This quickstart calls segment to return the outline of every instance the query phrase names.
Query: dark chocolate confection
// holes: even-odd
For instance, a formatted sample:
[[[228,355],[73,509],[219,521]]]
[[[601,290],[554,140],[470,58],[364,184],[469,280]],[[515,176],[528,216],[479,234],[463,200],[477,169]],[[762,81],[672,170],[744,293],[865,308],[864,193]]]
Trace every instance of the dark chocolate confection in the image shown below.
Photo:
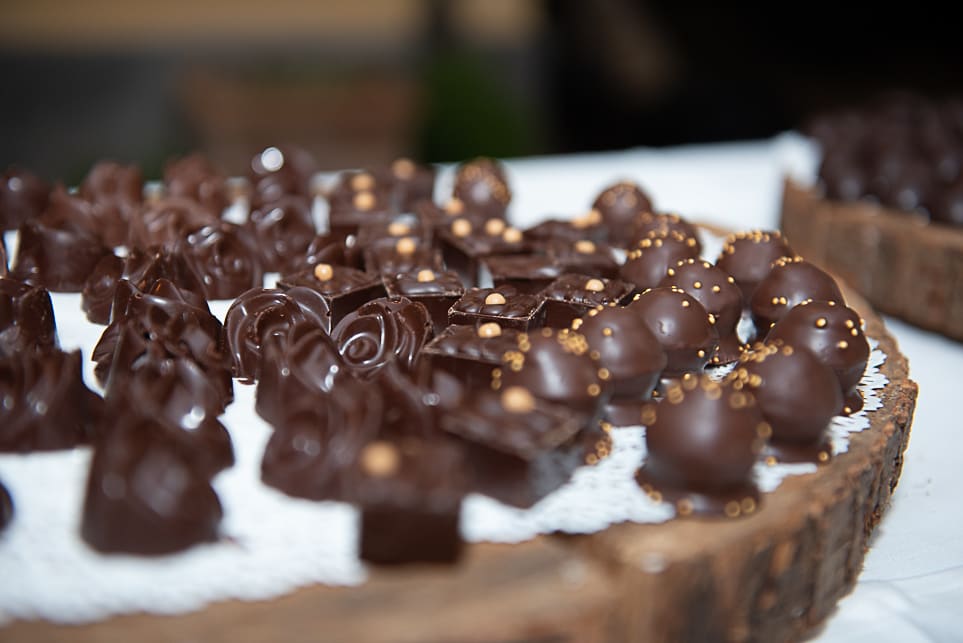
[[[838,378],[844,398],[843,413],[848,414],[862,409],[862,400],[857,387],[865,370],[870,352],[869,344],[862,330],[862,321],[857,313],[844,305],[831,302],[803,302],[792,309],[772,327],[765,339],[766,343],[782,342],[797,349],[808,349],[822,362],[832,368]]]
[[[477,158],[459,165],[456,170],[453,197],[461,201],[466,210],[482,214],[487,217],[504,218],[512,197],[504,166],[499,161],[489,158]]]
[[[338,173],[336,182],[327,193],[326,197],[331,207],[338,210],[352,209],[352,202],[357,194],[364,192],[380,192],[387,202],[391,198],[387,193],[390,186],[386,176],[376,174],[366,169],[359,170],[346,170]]]
[[[544,298],[545,326],[557,328],[567,328],[576,319],[596,307],[622,303],[630,296],[634,288],[632,284],[618,280],[604,279],[582,274],[569,273],[561,276],[541,291],[540,296]]]
[[[129,232],[129,219],[126,211],[138,208],[137,204],[126,206],[123,211],[113,202],[92,202],[76,194],[69,193],[63,185],[57,184],[50,193],[47,207],[37,220],[49,227],[69,231],[96,238],[109,248],[126,244]]]
[[[750,300],[750,308],[757,333],[763,337],[772,325],[781,319],[793,307],[806,300],[844,302],[842,294],[833,278],[815,265],[798,257],[790,258],[784,257],[775,261],[769,273],[757,286]]]
[[[580,427],[594,425],[610,395],[609,374],[600,364],[596,355],[591,350],[585,337],[573,331],[544,328],[531,333],[518,335],[516,350],[503,353],[503,368],[493,373],[493,386],[500,388],[518,386],[526,389],[539,398],[555,403],[567,405],[572,411],[580,416]]]
[[[634,425],[639,423],[640,403],[650,398],[668,361],[665,350],[647,326],[641,323],[636,311],[617,306],[599,306],[574,324],[587,341],[590,349],[598,354],[598,363],[606,371],[608,386],[612,395],[611,405],[616,406],[625,405],[634,410],[628,418],[617,413],[615,408],[609,415],[610,422],[617,425]]]
[[[550,257],[538,255],[506,255],[488,257],[483,260],[484,265],[490,274],[495,287],[504,286],[514,287],[519,292],[532,294],[537,293],[554,281],[562,272],[560,266]]]
[[[54,311],[49,292],[40,286],[32,286],[12,278],[0,277],[0,358],[22,356],[29,353],[43,353],[56,348],[58,344]]]
[[[21,354],[0,359],[0,435],[0,452],[24,452],[69,449],[89,442],[102,409],[102,399],[86,387],[82,378],[82,359],[79,350],[68,353],[57,350],[50,350],[42,354]]]
[[[138,248],[147,248],[153,246],[174,247],[191,232],[206,226],[215,224],[219,219],[216,215],[192,199],[183,197],[168,196],[145,204],[137,214],[131,218],[130,233],[130,246]]]
[[[284,195],[295,194],[307,196],[312,195],[311,182],[318,169],[317,163],[310,153],[303,149],[292,145],[269,146],[255,155],[251,160],[249,178],[253,190],[252,205],[257,208],[262,204],[276,201]]]
[[[414,212],[415,204],[423,200],[432,200],[436,176],[436,170],[434,166],[417,163],[407,158],[398,158],[387,167],[379,169],[374,172],[378,183],[385,186],[391,194],[394,208],[402,212]]]
[[[440,205],[428,200],[423,200],[416,203],[415,214],[423,225],[435,230],[449,227],[455,220],[460,218],[468,220],[474,227],[481,227],[489,217],[484,213],[474,210],[468,210],[463,202],[456,198],[452,198]]]
[[[620,269],[620,278],[635,285],[637,293],[657,287],[666,275],[669,268],[677,265],[679,261],[698,258],[698,241],[693,237],[686,237],[676,231],[671,231],[664,235],[657,233],[638,242],[638,246],[629,252],[626,261]]]
[[[448,326],[448,313],[450,308],[465,292],[457,273],[447,271],[441,271],[425,266],[418,266],[410,271],[401,273],[384,275],[383,280],[388,297],[406,297],[425,306],[431,318],[434,333],[438,334]]]
[[[613,279],[619,277],[620,268],[611,247],[586,239],[579,239],[574,241],[560,240],[551,240],[544,243],[542,247],[549,257],[565,272],[589,275],[595,277]]]
[[[9,492],[0,480],[0,533],[9,525],[13,518],[14,512],[14,506],[12,498]]]
[[[29,219],[37,217],[46,209],[50,188],[48,184],[39,177],[31,172],[17,167],[8,167],[0,177],[0,232],[19,228],[23,223]]]
[[[415,269],[419,266],[428,266],[439,270],[442,265],[440,252],[434,248],[430,242],[422,238],[414,236],[403,236],[396,238],[383,238],[365,247],[363,251],[365,268],[369,272],[387,275],[408,272]]]
[[[652,211],[653,207],[651,199],[638,184],[630,181],[622,181],[606,188],[600,193],[591,206],[600,213],[603,222],[609,233],[609,239],[615,242],[620,239],[625,239],[632,229],[633,223],[639,214]]]
[[[571,219],[562,219],[552,218],[541,222],[525,230],[524,234],[526,239],[532,242],[545,242],[555,240],[563,240],[573,242],[584,239],[598,243],[607,238],[607,231],[601,224],[601,214],[596,210],[590,210],[587,214]]]
[[[442,442],[412,439],[368,443],[359,456],[358,467],[362,474],[358,490],[361,513],[360,558],[378,564],[396,564],[417,562],[450,563],[457,559],[462,549],[459,527],[461,503],[467,490],[462,452],[456,446]]]
[[[700,302],[713,317],[719,337],[719,347],[709,359],[713,365],[727,364],[737,360],[745,349],[736,333],[743,309],[742,293],[736,284],[734,278],[720,268],[700,259],[689,259],[678,262],[675,266],[667,268],[667,274],[658,285],[662,287],[677,286]]]
[[[94,214],[101,227],[100,236],[106,245],[111,246],[123,245],[126,241],[126,226],[135,216],[143,199],[144,183],[140,168],[135,165],[124,165],[111,161],[100,161],[91,168],[79,187],[78,196],[94,205]]]
[[[475,327],[454,325],[447,328],[434,338],[421,352],[423,364],[428,371],[443,371],[452,375],[468,389],[490,386],[492,379],[492,371],[502,365],[502,357],[507,351],[517,351],[519,331],[508,328],[502,328],[499,324],[492,322]]]
[[[523,293],[511,286],[502,286],[494,288],[470,288],[451,308],[449,314],[449,324],[478,325],[490,322],[496,322],[503,328],[511,328],[524,331],[540,326],[543,315],[543,299],[539,296]]]
[[[698,242],[698,232],[695,226],[677,214],[671,213],[658,213],[646,211],[638,214],[633,221],[628,247],[636,247],[640,241],[655,236],[665,236],[674,231],[688,238],[693,238],[697,240],[697,249],[701,254],[701,246]]]
[[[833,453],[826,429],[843,404],[843,398],[831,368],[821,362],[808,350],[795,348],[779,343],[758,346],[743,356],[740,363],[727,379],[734,388],[752,391],[764,418],[772,428],[771,439],[764,455],[776,461],[795,461],[827,462]]]
[[[256,244],[249,232],[240,226],[221,221],[190,233],[178,247],[203,284],[208,299],[231,299],[248,290],[262,285],[263,272]]]
[[[637,480],[650,496],[674,502],[678,515],[685,516],[693,513],[722,514],[731,517],[754,513],[758,505],[759,493],[752,479],[752,468],[771,431],[751,393],[711,380],[708,376],[689,374],[668,388],[664,402],[647,408],[644,418],[648,452],[644,466],[638,471]]]
[[[566,407],[539,400],[523,387],[507,387],[498,392],[482,389],[470,393],[458,407],[441,416],[440,422],[443,429],[465,440],[466,462],[473,490],[514,506],[528,508],[569,480],[573,470],[583,462],[578,451],[570,446],[581,429],[577,419],[571,415]]]
[[[287,332],[288,328],[297,324],[307,324],[320,328],[325,328],[330,318],[327,300],[317,290],[301,287],[296,287],[283,291],[276,289],[253,289],[244,293],[236,299],[226,313],[224,327],[227,347],[233,357],[233,375],[247,384],[256,380],[261,354],[261,348],[268,336]]]
[[[366,303],[348,315],[330,332],[347,367],[358,376],[369,379],[391,362],[395,362],[399,368],[407,372],[413,372],[421,349],[431,337],[432,331],[431,320],[425,307],[404,297],[394,298],[379,298]]]
[[[111,307],[117,283],[123,275],[125,260],[111,253],[104,256],[96,265],[93,270],[88,276],[82,290],[81,306],[90,322],[103,325],[109,323]]]
[[[480,280],[481,260],[492,255],[514,255],[527,253],[530,249],[520,230],[507,225],[503,219],[490,218],[481,223],[474,223],[467,217],[457,217],[446,227],[438,228],[437,234],[445,265],[448,269],[456,271],[462,278],[466,287],[478,284]]]
[[[11,271],[12,276],[23,281],[42,286],[54,292],[81,292],[86,278],[101,259],[111,251],[96,238],[78,231],[51,228],[36,220],[28,220],[19,228],[16,259]]]
[[[433,239],[433,228],[425,223],[419,215],[408,213],[393,214],[389,219],[372,221],[364,224],[359,228],[355,241],[355,245],[358,249],[363,250],[376,244],[383,243],[394,245],[401,237],[414,237],[416,241],[430,243]]]
[[[649,290],[635,297],[628,307],[645,323],[665,349],[668,361],[664,374],[670,377],[703,370],[718,344],[718,334],[714,326],[714,319],[697,300],[676,287],[662,287]]]
[[[334,238],[340,240],[345,239],[350,235],[356,235],[363,226],[382,224],[387,225],[398,213],[394,208],[391,202],[391,195],[383,189],[374,188],[353,192],[338,198],[336,194],[329,195],[329,211],[330,233]]]
[[[340,355],[331,337],[321,329],[303,324],[290,326],[286,331],[265,336],[261,348],[261,358],[259,367],[255,411],[269,423],[277,427],[283,424],[287,415],[301,403],[314,407],[319,394],[330,392],[335,385],[341,385],[337,378],[345,369]]]
[[[293,268],[297,258],[304,255],[317,233],[312,216],[310,198],[298,195],[281,196],[277,201],[266,203],[251,211],[246,226],[254,236],[259,252],[259,257],[264,270],[270,272],[287,272]]]
[[[384,296],[385,290],[381,279],[377,276],[352,268],[324,263],[318,263],[310,270],[283,277],[278,282],[278,287],[285,291],[295,287],[305,287],[321,293],[328,304],[328,319],[324,327],[326,331],[330,331],[346,316],[367,302]]]
[[[328,233],[323,233],[314,237],[303,256],[294,257],[288,274],[313,269],[317,264],[324,263],[335,266],[342,266],[360,270],[364,268],[361,249],[357,243],[348,243],[354,240],[351,236],[346,239],[336,239]]]
[[[782,257],[791,257],[795,255],[779,231],[761,231],[757,230],[729,235],[726,239],[716,265],[734,278],[742,293],[744,302],[748,304],[757,285],[769,273],[772,263]]]
[[[164,166],[163,181],[168,195],[193,199],[210,211],[220,216],[228,205],[227,177],[219,171],[209,159],[200,153],[195,153],[169,162]]]
[[[92,548],[105,553],[126,553],[148,555],[162,555],[186,549],[195,544],[218,540],[218,526],[224,511],[210,483],[210,474],[193,444],[175,438],[171,431],[158,420],[138,412],[136,405],[132,403],[104,420],[101,439],[96,442],[87,485],[82,517],[81,536]]]

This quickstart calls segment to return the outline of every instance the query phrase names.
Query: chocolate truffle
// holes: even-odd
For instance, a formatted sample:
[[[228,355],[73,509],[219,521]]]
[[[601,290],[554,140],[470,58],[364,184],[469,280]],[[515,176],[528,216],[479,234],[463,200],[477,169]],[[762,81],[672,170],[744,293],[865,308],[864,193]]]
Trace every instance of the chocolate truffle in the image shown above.
[[[626,261],[620,269],[620,278],[635,285],[637,293],[657,287],[666,275],[669,268],[677,265],[679,261],[698,258],[698,241],[693,237],[686,237],[674,230],[663,235],[657,232],[638,242],[637,247],[629,251]]]
[[[795,255],[779,231],[766,231],[757,230],[728,235],[716,263],[717,266],[733,277],[743,294],[743,300],[747,306],[757,285],[769,272],[773,262],[782,257],[791,257]]]
[[[250,383],[256,379],[261,355],[261,348],[268,336],[286,332],[292,325],[305,324],[324,329],[330,316],[327,301],[320,292],[302,287],[295,287],[284,291],[273,289],[251,289],[237,298],[226,313],[224,327],[227,347],[233,357],[233,374],[243,382]]]
[[[600,306],[576,322],[577,329],[586,339],[591,350],[598,353],[598,364],[607,372],[607,380],[612,396],[606,416],[611,423],[618,426],[639,424],[640,404],[650,398],[668,361],[665,351],[659,341],[633,310],[617,306]]]
[[[494,288],[470,288],[449,310],[449,323],[455,325],[479,325],[491,322],[497,323],[503,328],[511,328],[523,331],[539,327],[543,316],[543,301],[539,296],[523,293],[511,286],[502,286]]]
[[[328,332],[350,313],[356,310],[367,302],[385,295],[384,285],[379,277],[356,269],[324,263],[318,263],[312,269],[284,277],[277,282],[280,289],[286,290],[296,287],[305,287],[319,292],[327,302],[329,313],[324,327]]]
[[[769,273],[757,286],[750,300],[750,308],[757,333],[762,336],[793,307],[806,300],[833,301],[844,304],[842,294],[833,278],[813,264],[798,257],[782,257],[774,262]]]
[[[609,233],[609,238],[613,240],[624,239],[627,233],[632,229],[633,223],[639,214],[652,211],[652,201],[648,195],[638,184],[631,181],[621,181],[604,189],[597,197],[591,206],[600,213],[604,225]]]
[[[168,195],[192,199],[219,217],[228,205],[228,193],[226,176],[218,170],[208,158],[200,153],[195,153],[170,161],[165,165],[163,175],[164,186]]]
[[[410,271],[382,276],[388,297],[406,297],[425,306],[431,318],[434,334],[441,333],[448,325],[448,313],[450,308],[465,292],[457,273],[439,270],[426,266],[418,266]]]
[[[703,260],[690,258],[682,261],[667,269],[667,274],[658,285],[662,287],[676,286],[700,302],[713,317],[719,337],[719,347],[711,356],[710,363],[714,365],[727,364],[737,360],[745,348],[736,333],[743,309],[742,294],[733,277],[721,269]]]
[[[208,300],[233,299],[245,291],[262,285],[263,271],[255,242],[248,231],[237,225],[222,221],[215,224],[206,226],[187,235],[186,239],[178,245],[178,249],[201,280]]]
[[[476,327],[455,325],[447,327],[428,344],[424,348],[421,353],[423,366],[429,371],[443,371],[452,375],[468,389],[491,386],[493,369],[500,367],[502,363],[502,357],[506,352],[518,350],[518,331],[508,328],[503,328],[497,322],[489,322]]]
[[[459,165],[456,169],[453,191],[453,197],[459,200],[466,210],[482,214],[486,217],[504,218],[512,197],[504,166],[499,161],[489,158],[477,158]]]
[[[131,220],[129,242],[132,247],[145,249],[154,246],[173,248],[192,232],[207,226],[216,224],[219,220],[216,215],[192,199],[184,197],[168,196],[146,204]]]
[[[251,232],[258,247],[260,260],[264,270],[270,272],[288,272],[294,265],[296,258],[305,254],[316,234],[311,209],[311,203],[308,197],[297,195],[286,195],[273,202],[266,203],[251,211],[246,226]]]
[[[389,362],[396,362],[398,367],[407,372],[413,372],[420,351],[430,338],[432,333],[431,320],[425,307],[404,297],[394,298],[381,298],[370,301],[348,315],[332,330],[331,335],[344,361],[346,367],[360,377],[369,378],[375,375]]]
[[[35,353],[44,353],[57,347],[56,325],[52,303],[49,292],[40,286],[32,286],[11,278],[0,277],[0,358]]]
[[[750,352],[745,354],[736,369],[727,377],[733,388],[752,391],[764,418],[772,429],[771,440],[763,455],[776,461],[795,462],[799,461],[828,462],[832,452],[827,429],[832,419],[842,406],[843,398],[832,369],[818,360],[811,352],[778,343],[767,345],[759,344]]]
[[[89,442],[93,436],[94,426],[101,414],[102,399],[86,387],[82,378],[82,359],[79,351],[68,353],[57,350],[50,350],[42,354],[22,354],[0,359],[0,436],[0,452],[23,452],[69,449]]]
[[[642,240],[656,236],[665,236],[674,231],[688,238],[697,239],[697,251],[701,253],[701,245],[698,241],[698,231],[694,225],[677,214],[671,213],[657,213],[649,211],[640,213],[633,219],[628,247],[635,247]]]
[[[4,485],[0,481],[0,533],[9,525],[13,518],[14,512],[14,506],[12,498],[9,492]]]
[[[253,191],[252,205],[258,208],[261,204],[273,202],[285,195],[296,194],[306,196],[312,195],[311,182],[318,169],[317,163],[308,151],[293,145],[268,146],[251,159],[249,177]]]
[[[47,226],[36,220],[28,220],[19,228],[18,247],[15,262],[11,271],[12,276],[23,281],[42,286],[54,292],[81,292],[86,278],[102,258],[111,252],[97,238],[78,231],[56,229]]]
[[[9,166],[0,177],[0,232],[16,229],[29,219],[38,217],[46,208],[50,189],[49,185],[38,176],[24,169]]]
[[[674,377],[685,373],[703,371],[718,343],[718,335],[714,326],[714,319],[697,300],[676,287],[660,287],[637,295],[627,308],[635,313],[655,336],[665,349],[668,361],[663,375]]]
[[[754,513],[760,497],[752,478],[752,469],[771,429],[764,419],[751,393],[716,382],[705,375],[690,374],[668,387],[664,402],[647,408],[645,417],[647,454],[645,464],[637,473],[637,480],[651,498],[673,502],[678,515],[701,514],[722,514],[732,517]]]
[[[865,370],[870,352],[869,344],[862,330],[862,321],[856,312],[844,305],[833,302],[803,302],[793,308],[771,328],[765,340],[767,344],[779,341],[796,349],[807,349],[835,372],[844,398],[843,413],[847,415],[862,408],[862,399],[857,387]]]
[[[635,286],[624,281],[599,278],[587,275],[570,273],[559,277],[541,291],[540,296],[544,298],[545,326],[557,328],[568,328],[575,319],[597,307],[623,303],[631,294]]]

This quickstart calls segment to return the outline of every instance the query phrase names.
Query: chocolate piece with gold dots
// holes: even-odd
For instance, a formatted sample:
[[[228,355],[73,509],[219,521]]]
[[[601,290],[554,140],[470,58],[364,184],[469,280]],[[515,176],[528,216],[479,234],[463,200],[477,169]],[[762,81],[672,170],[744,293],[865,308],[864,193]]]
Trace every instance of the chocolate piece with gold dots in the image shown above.
[[[782,257],[791,257],[795,255],[779,231],[755,230],[731,234],[726,238],[721,252],[716,261],[716,265],[733,277],[743,294],[744,305],[748,306],[756,286],[769,273],[772,263]]]
[[[614,243],[625,238],[638,214],[652,211],[653,207],[651,198],[636,182],[624,180],[604,188],[592,203],[592,208],[600,214],[603,224],[608,232],[607,238]]]
[[[663,374],[667,377],[675,377],[688,372],[701,372],[705,367],[719,343],[714,318],[695,298],[687,294],[681,289],[673,286],[652,289],[634,297],[632,302],[626,307],[640,318],[665,349],[668,361]]]
[[[627,246],[631,248],[636,247],[640,241],[653,236],[662,236],[674,231],[678,232],[687,238],[693,238],[697,240],[697,250],[701,253],[701,243],[698,243],[698,231],[694,225],[679,215],[672,213],[658,213],[648,211],[638,214],[633,220]]]
[[[495,159],[480,157],[463,163],[457,166],[452,196],[464,205],[465,210],[482,214],[486,217],[492,217],[504,219],[512,197],[511,191],[504,166]]]
[[[442,270],[434,266],[418,265],[407,271],[391,274],[384,274],[382,278],[389,297],[406,297],[425,306],[429,313],[435,334],[441,333],[448,325],[448,314],[451,307],[465,292],[458,275],[452,271]]]
[[[572,322],[599,306],[606,306],[624,303],[630,296],[634,288],[632,284],[616,279],[605,279],[583,274],[570,273],[560,276],[539,293],[545,300],[545,325],[555,328],[566,328],[571,326]]]
[[[283,277],[278,281],[278,287],[284,291],[296,287],[304,287],[320,292],[327,302],[329,311],[327,321],[323,327],[328,332],[346,316],[367,302],[385,296],[385,289],[380,277],[353,268],[325,263],[318,263],[308,270]]]
[[[501,218],[489,218],[479,222],[462,216],[454,218],[448,225],[437,229],[438,244],[442,252],[445,267],[458,273],[466,287],[480,284],[482,276],[482,259],[496,255],[527,255],[531,249],[520,230],[509,225]]]
[[[422,351],[422,366],[428,371],[442,370],[452,375],[469,389],[481,387],[490,388],[494,371],[502,368],[502,357],[506,352],[518,350],[518,339],[519,331],[503,327],[497,322],[487,322],[476,326],[468,326],[456,325],[450,326],[437,335]]]
[[[449,310],[449,323],[455,325],[479,325],[490,322],[495,322],[503,328],[512,328],[523,332],[541,326],[544,315],[543,300],[540,296],[520,292],[512,286],[505,285],[493,288],[470,288]]]
[[[813,264],[799,257],[783,257],[775,261],[768,275],[759,283],[750,300],[750,309],[758,336],[765,336],[771,326],[785,316],[791,308],[807,300],[844,302],[843,296],[834,279],[828,274]]]
[[[677,265],[679,261],[698,258],[698,241],[693,237],[686,237],[674,230],[664,234],[656,232],[638,242],[637,246],[629,251],[625,262],[620,269],[621,278],[635,285],[637,293],[658,286],[667,273],[668,269]]]

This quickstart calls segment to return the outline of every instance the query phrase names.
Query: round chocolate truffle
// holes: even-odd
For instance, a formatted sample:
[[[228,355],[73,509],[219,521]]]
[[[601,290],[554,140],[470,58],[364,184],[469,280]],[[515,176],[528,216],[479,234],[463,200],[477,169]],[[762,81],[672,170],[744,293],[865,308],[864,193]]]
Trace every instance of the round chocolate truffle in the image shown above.
[[[0,481],[0,531],[2,531],[12,520],[14,513],[14,506],[12,498],[9,492],[4,485]]]
[[[0,175],[0,232],[8,230],[14,230],[27,220],[41,215],[47,205],[50,188],[48,184],[35,174],[19,168],[10,167]]]
[[[832,302],[803,302],[790,310],[783,318],[772,327],[766,338],[766,343],[782,342],[797,349],[807,349],[835,372],[844,398],[843,412],[847,414],[858,410],[863,406],[857,387],[865,370],[871,349],[861,327],[861,320],[856,312],[846,306]]]
[[[487,217],[504,218],[512,196],[505,169],[498,161],[488,158],[477,158],[459,165],[456,172],[453,197],[459,200],[466,211],[481,214]]]
[[[676,287],[663,287],[649,290],[635,297],[627,308],[636,314],[649,329],[665,349],[668,361],[663,375],[673,377],[689,372],[698,372],[704,369],[718,343],[718,334],[714,325],[714,319],[697,300]]]
[[[795,255],[779,231],[764,231],[756,230],[729,235],[726,239],[716,265],[734,278],[743,294],[743,299],[747,305],[757,285],[770,271],[772,263],[782,257],[791,257]]]
[[[715,326],[719,335],[719,348],[713,354],[709,361],[714,365],[727,364],[736,360],[745,349],[736,332],[743,308],[742,293],[736,285],[734,278],[721,269],[704,260],[690,258],[678,262],[675,266],[669,267],[666,275],[658,285],[662,287],[677,286],[700,302],[715,319]]]
[[[658,235],[665,235],[673,231],[677,232],[687,238],[697,239],[697,251],[701,253],[701,245],[698,241],[698,232],[696,227],[691,223],[677,214],[671,213],[657,213],[649,211],[645,211],[637,214],[632,223],[629,247],[634,247],[642,240],[650,237],[654,233]]]
[[[843,296],[834,279],[821,269],[797,256],[792,258],[783,257],[775,261],[769,273],[757,286],[750,300],[750,308],[757,333],[763,337],[772,325],[781,319],[790,309],[806,300],[843,302]]]
[[[657,287],[666,275],[669,268],[686,259],[698,258],[698,241],[693,237],[687,237],[675,230],[664,233],[654,232],[638,242],[637,247],[629,251],[626,261],[620,269],[620,278],[636,285],[636,292]]]
[[[752,469],[771,429],[764,419],[751,393],[714,381],[707,376],[690,374],[669,386],[663,401],[655,407],[648,407],[645,419],[647,454],[645,463],[636,477],[650,496],[674,501],[679,514],[700,513],[724,513],[731,517],[755,511],[758,495],[752,479]]]
[[[653,207],[650,197],[637,183],[630,181],[621,181],[602,190],[593,203],[592,208],[600,213],[603,224],[608,230],[610,239],[614,240],[623,237],[627,231],[631,230],[634,221],[639,214],[652,211]]]
[[[771,442],[767,449],[776,460],[826,462],[831,453],[827,432],[829,424],[842,406],[843,398],[832,369],[817,359],[809,350],[799,349],[777,342],[772,344],[760,344],[745,355],[727,380],[734,388],[750,390],[755,397],[763,416],[772,428]]]

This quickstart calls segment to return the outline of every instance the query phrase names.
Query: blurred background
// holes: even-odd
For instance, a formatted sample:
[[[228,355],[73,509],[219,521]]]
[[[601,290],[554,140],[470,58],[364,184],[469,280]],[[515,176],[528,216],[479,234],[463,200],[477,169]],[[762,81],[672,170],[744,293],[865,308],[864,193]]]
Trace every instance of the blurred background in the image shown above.
[[[885,90],[907,89],[937,97],[963,90],[963,47],[947,5],[929,1],[867,7],[817,0],[797,4],[692,2],[684,0],[330,0],[324,2],[225,0],[127,0],[0,0],[0,169],[15,162],[46,176],[76,183],[95,159],[110,158],[141,163],[148,177],[157,177],[166,159],[199,148],[229,172],[241,173],[253,152],[272,143],[304,145],[326,169],[362,166],[409,155],[426,162],[455,161],[481,154],[506,157],[759,138],[802,127],[815,113],[865,101]]]

